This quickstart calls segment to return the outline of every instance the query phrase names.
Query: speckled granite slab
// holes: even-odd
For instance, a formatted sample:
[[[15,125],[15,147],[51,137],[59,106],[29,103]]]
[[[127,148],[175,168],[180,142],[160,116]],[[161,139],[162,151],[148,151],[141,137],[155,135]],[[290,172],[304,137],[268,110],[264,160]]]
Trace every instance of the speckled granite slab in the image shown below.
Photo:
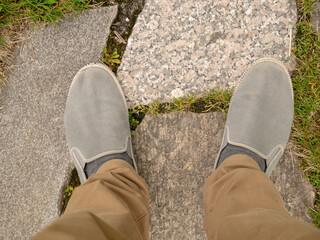
[[[294,0],[224,0],[220,1],[206,0],[161,0],[155,1],[147,0],[144,10],[139,16],[130,38],[118,73],[118,77],[123,87],[128,100],[133,105],[150,103],[154,99],[165,101],[207,88],[217,87],[222,88],[232,88],[249,63],[262,57],[274,57],[285,62],[289,61],[290,35],[294,38],[290,32],[297,19],[296,6]]]
[[[150,197],[150,240],[185,240],[206,239],[203,227],[203,201],[202,188],[205,181],[212,172],[215,160],[220,147],[224,126],[224,118],[221,112],[198,114],[188,113],[174,113],[154,116],[147,115],[135,132],[133,143],[134,152],[140,175],[145,179],[149,189]],[[303,176],[303,172],[299,167],[299,161],[295,153],[293,144],[288,144],[285,152],[272,174],[271,179],[278,189],[290,214],[295,218],[313,223],[307,208],[313,206],[314,198],[314,192],[312,187]]]

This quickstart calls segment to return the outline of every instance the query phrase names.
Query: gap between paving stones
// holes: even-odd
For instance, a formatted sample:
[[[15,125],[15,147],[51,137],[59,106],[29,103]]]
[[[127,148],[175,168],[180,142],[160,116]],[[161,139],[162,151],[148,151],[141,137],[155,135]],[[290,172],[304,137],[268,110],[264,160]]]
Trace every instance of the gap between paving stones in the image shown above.
[[[109,67],[116,75],[117,70],[120,65],[123,55],[127,46],[127,43],[132,31],[134,25],[138,16],[142,10],[145,4],[145,0],[117,0],[113,1],[109,0],[100,2],[105,2],[104,5],[108,6],[118,4],[118,14],[111,27],[111,32],[108,39],[106,47],[104,47],[103,52],[103,57],[102,62],[109,66]]]

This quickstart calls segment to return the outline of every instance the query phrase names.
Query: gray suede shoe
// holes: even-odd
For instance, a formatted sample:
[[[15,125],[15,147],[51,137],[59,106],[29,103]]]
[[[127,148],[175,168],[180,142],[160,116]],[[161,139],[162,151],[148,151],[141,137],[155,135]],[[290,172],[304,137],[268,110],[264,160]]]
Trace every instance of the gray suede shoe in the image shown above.
[[[81,183],[87,179],[84,169],[86,164],[107,155],[127,152],[133,162],[135,169],[137,170],[132,150],[127,105],[120,86],[116,78],[109,68],[102,64],[89,64],[81,69],[75,76],[70,88],[65,111],[65,128],[67,141],[72,159],[76,167]]]
[[[260,59],[247,69],[242,78],[232,97],[226,123],[221,147],[214,168],[216,169],[219,157],[222,150],[228,143],[232,145],[243,147],[255,153],[266,160],[266,173],[269,177],[283,153],[289,137],[294,113],[293,92],[291,80],[288,72],[283,64],[274,59]]]

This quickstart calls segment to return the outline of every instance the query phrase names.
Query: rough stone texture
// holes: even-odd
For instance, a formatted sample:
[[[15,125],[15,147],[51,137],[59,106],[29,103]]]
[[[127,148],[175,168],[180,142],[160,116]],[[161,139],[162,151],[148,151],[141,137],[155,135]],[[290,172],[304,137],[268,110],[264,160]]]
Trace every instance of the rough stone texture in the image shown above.
[[[150,239],[206,239],[202,225],[203,217],[202,189],[205,179],[211,174],[220,145],[224,126],[224,120],[221,112],[203,114],[183,113],[175,113],[153,116],[148,114],[136,130],[133,145],[140,175],[146,180],[150,193],[150,208],[151,216]],[[312,206],[314,193],[311,186],[302,176],[301,170],[297,167],[298,163],[291,143],[289,146],[272,176],[284,200],[286,207],[294,217],[310,222],[312,221],[306,208]]]
[[[319,0],[314,3],[314,10],[315,10],[312,14],[312,25],[315,32],[319,34],[320,32],[320,0]]]
[[[273,57],[286,62],[289,57],[290,28],[295,24],[297,17],[295,1],[289,0],[251,0],[247,1],[241,0],[206,1],[200,0],[161,0],[157,1],[147,0],[145,7],[140,15],[129,39],[127,48],[118,71],[118,76],[128,100],[135,106],[139,103],[148,104],[154,99],[166,101],[170,100],[174,97],[181,97],[191,93],[214,87],[227,88],[234,86],[238,79],[249,63],[266,56]]]
[[[0,173],[1,179],[0,190],[1,216],[0,239],[28,239],[59,215],[59,209],[61,193],[68,177],[72,166],[66,144],[63,123],[64,109],[68,90],[74,74],[83,66],[89,62],[98,61],[108,37],[110,26],[117,13],[117,6],[106,8],[101,8],[80,15],[79,18],[69,17],[62,22],[56,27],[52,26],[36,30],[31,38],[23,44],[22,48],[18,50],[13,71],[9,76],[7,84],[3,90],[0,117],[0,160]]]
[[[293,143],[289,142],[284,153],[284,155],[281,159],[279,163],[275,168],[271,176],[271,179],[275,184],[280,193],[284,200],[286,208],[293,217],[312,223],[313,220],[308,211],[308,207],[313,207],[314,200],[315,194],[314,190],[312,186],[304,177],[303,172],[299,166],[299,160]]]

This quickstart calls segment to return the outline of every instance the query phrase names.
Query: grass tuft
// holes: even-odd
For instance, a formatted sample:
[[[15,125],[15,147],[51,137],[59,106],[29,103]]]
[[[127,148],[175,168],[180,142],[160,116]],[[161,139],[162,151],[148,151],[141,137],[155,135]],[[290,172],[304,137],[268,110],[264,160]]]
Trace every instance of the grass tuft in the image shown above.
[[[191,94],[184,98],[176,98],[170,102],[162,103],[159,101],[154,101],[149,105],[140,105],[132,109],[129,109],[129,118],[130,126],[132,133],[141,122],[147,113],[152,115],[163,114],[173,112],[185,112],[187,111],[197,113],[201,113],[217,111],[221,111],[226,114],[231,99],[232,91],[226,91],[213,89],[211,90],[206,90],[202,93],[198,94]]]
[[[31,20],[33,22],[51,23],[55,24],[59,20],[60,20],[65,13],[82,11],[91,8],[90,1],[86,0],[2,0],[0,3],[0,28],[3,27],[9,26],[13,24],[19,24],[23,21],[27,20]]]

